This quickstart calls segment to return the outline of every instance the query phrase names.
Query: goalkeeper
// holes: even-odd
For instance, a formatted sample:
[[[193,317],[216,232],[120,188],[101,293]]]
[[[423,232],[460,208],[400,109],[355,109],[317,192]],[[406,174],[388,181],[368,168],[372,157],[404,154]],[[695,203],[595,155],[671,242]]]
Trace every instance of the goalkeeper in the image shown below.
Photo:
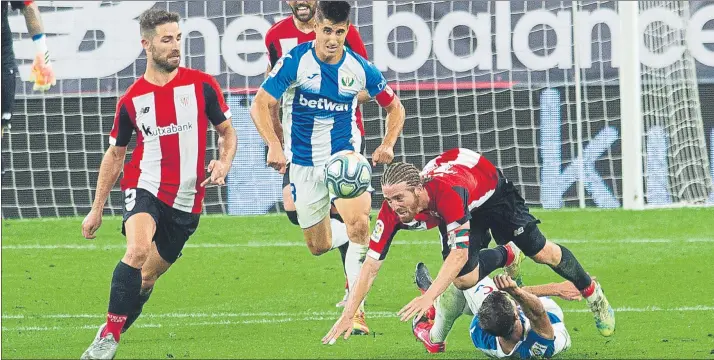
[[[2,134],[6,128],[10,128],[10,123],[14,106],[15,94],[16,63],[13,48],[12,32],[9,26],[8,15],[10,8],[21,11],[24,16],[28,30],[36,47],[36,51],[30,80],[36,82],[32,90],[39,91],[45,91],[56,84],[54,73],[51,65],[39,8],[33,1],[2,1],[2,87],[1,91],[2,113]]]

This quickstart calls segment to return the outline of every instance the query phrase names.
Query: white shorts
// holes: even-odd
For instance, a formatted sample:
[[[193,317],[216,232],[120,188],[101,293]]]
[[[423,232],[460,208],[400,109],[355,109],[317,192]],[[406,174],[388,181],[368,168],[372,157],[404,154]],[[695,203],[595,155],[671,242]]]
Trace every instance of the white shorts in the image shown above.
[[[324,219],[329,216],[331,205],[331,197],[325,182],[324,175],[324,166],[303,166],[295,164],[290,165],[289,177],[292,196],[295,204],[299,225],[304,229],[311,227],[315,225]]]

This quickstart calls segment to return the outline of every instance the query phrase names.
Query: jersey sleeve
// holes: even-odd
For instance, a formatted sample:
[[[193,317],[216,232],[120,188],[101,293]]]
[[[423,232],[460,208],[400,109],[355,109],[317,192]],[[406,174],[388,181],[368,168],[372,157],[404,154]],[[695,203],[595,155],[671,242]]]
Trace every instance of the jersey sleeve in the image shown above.
[[[216,126],[228,119],[232,116],[231,112],[226,102],[222,91],[218,83],[215,78],[207,74],[207,79],[202,83],[205,102],[205,111],[207,116],[213,125]]]
[[[354,25],[350,24],[349,30],[346,37],[345,41],[345,45],[349,47],[352,51],[361,56],[365,59],[369,59],[368,58],[366,47],[357,29]]]
[[[109,137],[109,143],[115,146],[124,147],[128,145],[132,137],[134,131],[134,127],[131,114],[130,115],[130,110],[123,97],[118,102],[112,129],[111,129]]]
[[[465,229],[457,230],[460,227],[465,224],[472,218],[468,206],[468,190],[462,187],[456,186],[452,187],[444,185],[438,188],[436,202],[436,211],[440,216],[446,225],[446,235],[450,249],[469,248],[469,235],[470,231]]]
[[[293,51],[291,51],[278,60],[273,67],[271,71],[262,84],[261,87],[276,99],[279,99],[283,94],[297,78],[297,68],[299,59],[293,57],[297,54]]]
[[[378,104],[382,107],[386,107],[392,103],[396,95],[387,83],[381,72],[377,69],[375,65],[365,59],[363,63],[366,79],[365,88],[371,98],[375,98]]]
[[[266,34],[265,39],[265,45],[271,69],[274,67],[279,58],[278,55],[278,51],[275,45],[275,27],[271,27]]]
[[[376,260],[384,260],[387,254],[394,236],[399,228],[399,221],[397,215],[389,207],[386,201],[384,201],[380,210],[374,229],[370,238],[369,248],[367,255]]]
[[[33,1],[10,1],[10,3],[12,10],[21,10],[25,8],[27,6],[33,3]]]
[[[382,73],[378,70],[376,66],[370,62],[367,61],[363,62],[365,73],[366,78],[365,87],[370,97],[374,97],[383,91],[387,88],[387,82]]]

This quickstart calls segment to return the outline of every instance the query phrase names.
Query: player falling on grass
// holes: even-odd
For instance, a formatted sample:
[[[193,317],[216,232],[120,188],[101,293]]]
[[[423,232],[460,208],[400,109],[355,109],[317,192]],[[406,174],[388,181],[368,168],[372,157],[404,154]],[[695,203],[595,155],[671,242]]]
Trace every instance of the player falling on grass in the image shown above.
[[[491,241],[489,230],[500,243],[512,242],[525,254],[537,262],[547,264],[562,277],[574,283],[586,299],[595,317],[597,327],[604,336],[611,335],[615,327],[614,313],[600,287],[584,270],[569,250],[546,240],[537,227],[538,220],[530,214],[523,200],[514,187],[493,164],[479,154],[468,149],[457,148],[447,151],[428,163],[421,173],[413,164],[393,163],[386,168],[381,180],[385,200],[381,209],[372,235],[367,259],[363,265],[356,287],[352,290],[341,318],[323,339],[324,344],[333,342],[347,330],[344,319],[350,316],[370,289],[398,229],[413,230],[440,227],[444,263],[432,286],[424,293],[402,308],[399,313],[404,321],[414,316],[421,318],[451,283],[464,292],[467,301],[474,301],[472,288],[491,271],[500,266],[483,268],[494,261],[500,264],[506,263],[507,247],[501,251],[501,256],[489,254],[488,262],[480,258],[478,250]],[[433,342],[444,341],[436,338]]]
[[[141,42],[147,54],[147,66],[144,75],[135,82],[118,101],[114,124],[110,134],[110,146],[102,160],[93,207],[81,225],[84,237],[92,240],[101,224],[104,204],[124,165],[121,187],[125,195],[122,233],[126,236],[127,248],[124,256],[115,268],[111,283],[107,321],[100,328],[94,340],[81,358],[113,359],[117,349],[121,333],[127,330],[140,314],[151,293],[157,280],[180,256],[185,243],[198,227],[206,185],[210,184],[223,185],[235,154],[237,139],[230,120],[231,115],[218,84],[212,76],[197,70],[179,67],[181,32],[179,28],[179,14],[150,8],[140,16]],[[219,135],[219,160],[212,160],[208,166],[209,177],[205,178],[206,139],[209,124],[213,125]],[[131,161],[124,164],[126,149],[134,131],[138,137]]]
[[[292,198],[307,245],[312,254],[319,255],[336,248],[349,241],[350,247],[357,246],[358,253],[366,253],[369,236],[370,193],[365,193],[355,199],[335,199],[334,204],[345,224],[348,236],[333,236],[330,221],[331,199],[324,181],[324,166],[331,155],[343,150],[359,151],[361,139],[355,116],[359,91],[366,90],[387,112],[387,129],[384,140],[372,155],[373,163],[387,164],[394,159],[393,146],[403,126],[405,114],[401,103],[376,67],[344,45],[350,26],[349,18],[350,4],[343,1],[320,1],[315,16],[315,34],[316,40],[298,45],[278,60],[256,95],[251,110],[251,115],[261,136],[269,147],[267,159],[268,165],[285,174],[286,163],[290,163],[289,179]],[[271,108],[276,106],[283,96],[283,126],[286,130],[284,151],[271,118]],[[355,310],[349,326],[367,331],[364,321],[364,312],[360,303],[360,311]],[[350,282],[354,282],[359,270],[347,273]]]
[[[525,359],[545,357],[549,358],[568,349],[571,343],[569,334],[564,324],[563,310],[551,299],[546,297],[538,297],[520,287],[507,275],[497,275],[494,279],[495,286],[499,291],[493,291],[485,297],[482,305],[472,321],[470,327],[470,335],[475,347],[489,357],[502,358],[507,357]]]
[[[524,309],[517,315],[514,308],[504,301],[503,293],[493,295],[498,289],[509,291],[502,287],[505,282],[512,281],[508,274],[495,276],[493,280],[488,276],[482,279],[473,290],[472,301],[467,301],[463,291],[458,290],[452,283],[437,299],[424,317],[413,319],[413,333],[423,344],[429,353],[445,352],[445,341],[433,342],[432,338],[446,339],[456,319],[461,315],[474,316],[469,332],[473,343],[479,350],[492,357],[522,356],[524,358],[538,354],[540,349],[544,350],[542,355],[549,357],[565,350],[570,346],[570,337],[563,323],[563,312],[555,302],[547,297],[556,296],[569,301],[581,300],[582,296],[579,290],[569,281],[539,285],[521,287],[516,291],[522,291],[528,294],[515,294],[522,298],[536,297],[547,312],[555,336],[536,340],[535,336],[540,333],[529,333],[535,326],[528,312]],[[420,292],[424,294],[431,286],[432,280],[427,268],[422,262],[416,266],[415,281]],[[530,309],[537,314],[541,309]],[[499,335],[505,336],[496,340]]]
[[[274,24],[267,32],[265,38],[265,45],[269,60],[269,64],[266,73],[266,78],[279,59],[293,48],[299,44],[315,40],[315,11],[317,1],[289,1],[288,3],[292,10],[292,15]],[[354,246],[350,247],[348,242],[337,248],[340,252],[346,277],[345,294],[343,299],[336,306],[343,307],[347,297],[350,278],[356,277],[365,256],[364,252],[360,253],[360,247]],[[292,198],[289,177],[290,166],[288,162],[283,179],[283,200],[285,211],[291,223],[299,225],[297,214]],[[356,28],[350,23],[345,39],[345,46],[364,58],[368,58],[366,48]],[[330,215],[330,221],[333,237],[347,238],[346,228],[341,218],[333,205]],[[276,132],[279,139],[284,142],[284,134],[290,135],[290,129],[287,125],[284,131],[279,116],[278,106],[271,107],[271,115],[273,122],[273,128]],[[364,130],[360,108],[355,109],[355,120],[361,135],[359,152],[364,154],[365,147]],[[358,95],[360,104],[369,99],[367,92],[362,90]],[[359,326],[354,331],[358,333],[367,331]],[[354,274],[348,278],[347,273]]]

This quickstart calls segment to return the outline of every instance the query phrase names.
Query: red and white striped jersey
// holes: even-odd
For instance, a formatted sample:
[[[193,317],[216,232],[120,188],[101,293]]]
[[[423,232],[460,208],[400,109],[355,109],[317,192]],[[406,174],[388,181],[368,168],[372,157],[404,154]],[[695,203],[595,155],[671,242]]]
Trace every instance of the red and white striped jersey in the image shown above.
[[[142,188],[154,194],[159,200],[176,209],[197,214],[202,211],[205,189],[199,185],[205,177],[205,159],[207,132],[209,120],[215,127],[230,118],[231,114],[217,81],[212,76],[197,70],[179,67],[177,75],[165,86],[157,86],[150,83],[141,76],[118,101],[114,124],[110,134],[110,144],[117,146],[127,146],[134,132],[138,135],[131,161],[125,164],[121,185],[122,191],[131,188]]]
[[[499,182],[498,170],[489,160],[474,151],[462,148],[456,148],[447,151],[429,162],[422,171],[421,176],[428,179],[424,185],[425,190],[429,196],[429,203],[427,209],[417,214],[412,222],[407,224],[401,223],[397,214],[389,206],[386,200],[382,204],[374,230],[371,236],[368,255],[377,260],[384,260],[393,238],[399,229],[410,230],[424,230],[439,226],[446,236],[471,219],[471,212],[485,203],[495,192]],[[468,243],[462,244],[468,248]]]

